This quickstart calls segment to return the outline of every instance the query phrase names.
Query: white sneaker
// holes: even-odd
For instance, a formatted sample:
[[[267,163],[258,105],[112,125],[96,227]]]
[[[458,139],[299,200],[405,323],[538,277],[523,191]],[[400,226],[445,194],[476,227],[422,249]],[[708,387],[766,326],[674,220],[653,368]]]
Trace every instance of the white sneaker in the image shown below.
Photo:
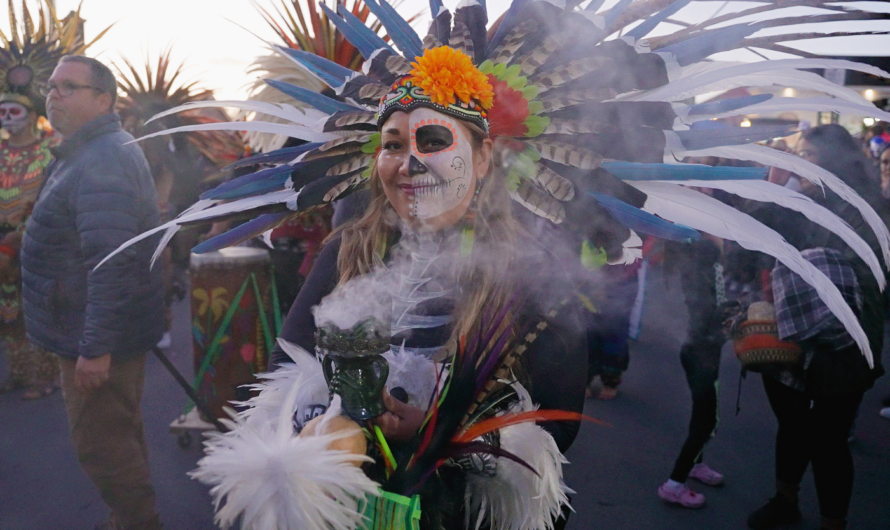
[[[890,407],[885,407],[880,410],[879,415],[884,418],[890,420]]]
[[[172,346],[172,341],[171,336],[169,332],[165,332],[161,339],[156,346],[160,349],[165,350],[163,349],[168,349]]]

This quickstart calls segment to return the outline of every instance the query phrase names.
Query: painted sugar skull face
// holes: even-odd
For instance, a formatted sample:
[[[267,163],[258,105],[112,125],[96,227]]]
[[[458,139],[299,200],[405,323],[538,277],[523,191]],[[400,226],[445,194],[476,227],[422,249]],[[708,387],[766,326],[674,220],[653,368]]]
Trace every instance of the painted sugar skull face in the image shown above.
[[[377,169],[385,194],[401,218],[418,227],[435,230],[455,224],[467,212],[477,185],[477,172],[483,175],[488,162],[487,155],[482,165],[479,154],[474,152],[473,141],[468,129],[459,120],[433,110],[421,107],[408,112],[395,112],[384,124],[381,131],[381,149],[377,161]]]
[[[21,104],[15,102],[8,101],[0,103],[0,123],[3,129],[7,130],[11,135],[15,135],[26,129],[30,125],[29,120],[29,116],[30,112],[28,108]]]

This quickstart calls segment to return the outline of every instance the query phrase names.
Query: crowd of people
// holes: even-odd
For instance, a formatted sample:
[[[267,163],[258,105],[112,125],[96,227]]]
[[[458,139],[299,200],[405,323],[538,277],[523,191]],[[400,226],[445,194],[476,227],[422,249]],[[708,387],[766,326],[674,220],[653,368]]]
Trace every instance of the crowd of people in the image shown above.
[[[678,355],[692,398],[688,434],[657,496],[670,504],[699,509],[706,499],[687,482],[719,486],[725,477],[704,460],[704,448],[717,429],[719,367],[724,344],[731,340],[744,370],[759,372],[778,427],[775,443],[775,495],[747,518],[748,528],[767,530],[802,519],[797,492],[811,463],[823,530],[845,529],[853,490],[854,465],[848,442],[865,394],[884,373],[881,357],[887,308],[885,260],[890,256],[890,131],[883,121],[856,137],[837,123],[808,128],[768,144],[779,156],[773,166],[754,156],[742,163],[706,154],[709,148],[735,145],[673,128],[675,108],[639,102],[608,106],[616,92],[668,87],[669,64],[627,43],[573,47],[552,28],[590,30],[591,21],[542,1],[516,7],[487,31],[483,5],[463,3],[453,18],[442,6],[421,49],[388,10],[375,11],[408,58],[402,57],[357,19],[330,14],[331,24],[347,26],[369,64],[362,75],[302,51],[291,56],[333,89],[323,94],[291,85],[282,91],[309,106],[321,130],[290,124],[291,139],[269,152],[250,155],[223,115],[200,114],[149,129],[133,83],[126,83],[127,104],[118,103],[119,81],[110,68],[73,43],[55,45],[43,71],[23,63],[7,67],[0,112],[5,137],[0,142],[0,308],[7,373],[2,392],[24,388],[21,399],[41,399],[61,388],[76,456],[112,513],[97,529],[160,530],[140,405],[147,354],[158,348],[169,325],[172,255],[151,266],[182,223],[216,221],[197,249],[205,253],[265,236],[273,250],[276,311],[286,312],[267,366],[225,431],[212,434],[194,477],[212,488],[219,525],[252,528],[351,528],[370,520],[378,528],[564,528],[570,515],[568,486],[562,480],[563,455],[577,438],[586,399],[619,400],[622,374],[630,368],[650,263],[679,279],[690,321]],[[662,164],[668,141],[641,149],[641,138],[658,126],[677,152],[705,153],[680,164]],[[175,142],[159,135],[198,123],[217,123],[219,135]],[[627,61],[631,75],[595,83],[602,57]],[[777,200],[755,200],[736,184],[756,182]],[[578,59],[554,69],[544,67],[556,51]],[[194,112],[210,95],[176,102]],[[220,186],[204,191],[200,182],[222,178]],[[240,176],[218,170],[234,162]],[[132,133],[154,139],[140,147]],[[890,400],[878,414],[890,420]],[[189,176],[188,192],[174,185]]]

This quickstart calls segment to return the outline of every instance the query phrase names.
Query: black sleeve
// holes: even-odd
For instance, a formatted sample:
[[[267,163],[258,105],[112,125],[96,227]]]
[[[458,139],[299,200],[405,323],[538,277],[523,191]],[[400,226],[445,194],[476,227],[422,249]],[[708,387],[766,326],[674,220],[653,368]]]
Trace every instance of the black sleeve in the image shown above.
[[[315,351],[315,336],[316,328],[311,309],[333,290],[336,285],[338,277],[337,262],[341,240],[337,239],[328,243],[319,254],[297,297],[291,307],[282,326],[281,338],[297,345],[311,353]],[[268,370],[272,371],[278,368],[282,363],[289,362],[289,356],[276,344],[270,356]]]
[[[577,318],[577,314],[573,312],[559,322],[552,322],[530,346],[523,360],[527,373],[529,389],[533,402],[539,405],[541,410],[559,410],[582,413],[584,406],[588,359],[581,325]],[[561,452],[566,452],[579,432],[580,422],[547,422],[540,424],[554,439]]]

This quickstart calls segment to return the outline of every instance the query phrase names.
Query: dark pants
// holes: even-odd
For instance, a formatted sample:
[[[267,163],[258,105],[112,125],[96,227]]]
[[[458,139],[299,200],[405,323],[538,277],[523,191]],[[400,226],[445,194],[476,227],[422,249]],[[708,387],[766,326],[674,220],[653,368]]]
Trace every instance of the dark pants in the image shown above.
[[[717,425],[717,386],[721,344],[685,344],[681,350],[680,358],[692,396],[692,410],[687,437],[681,449],[670,478],[678,482],[685,482],[694,464],[701,462],[703,449],[708,440],[712,437]]]
[[[808,466],[812,461],[814,480],[822,517],[834,519],[846,519],[853,488],[854,466],[847,439],[863,394],[859,392],[812,398],[773,379],[765,376],[763,380],[767,396],[778,421],[778,431],[776,441],[776,477],[778,481],[791,486],[798,486]]]
[[[73,443],[80,464],[97,488],[119,526],[126,530],[159,530],[161,526],[155,507],[155,494],[150,480],[148,455],[140,407],[143,388],[146,354],[121,361],[113,360],[109,372],[109,379],[97,389],[84,393],[74,386],[76,360],[60,358],[62,388]]]
[[[713,242],[704,239],[695,243],[670,246],[669,250],[672,263],[677,267],[689,316],[689,325],[686,342],[681,348],[680,358],[692,396],[692,411],[687,438],[681,449],[670,478],[678,482],[684,482],[695,463],[701,462],[703,448],[714,432],[717,424],[717,385],[721,350],[725,337],[722,327],[722,315],[717,300],[716,267],[720,258],[720,251]]]

